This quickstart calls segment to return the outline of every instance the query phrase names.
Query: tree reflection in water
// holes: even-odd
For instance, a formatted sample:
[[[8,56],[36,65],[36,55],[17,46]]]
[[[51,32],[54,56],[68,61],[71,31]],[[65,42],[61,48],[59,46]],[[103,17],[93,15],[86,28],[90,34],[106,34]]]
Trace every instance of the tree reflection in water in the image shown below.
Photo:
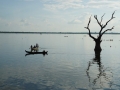
[[[96,88],[94,87],[99,88],[111,88],[111,87],[113,83],[111,80],[113,76],[113,74],[108,66],[106,69],[103,64],[102,66],[100,54],[102,52],[97,51],[96,53],[95,51],[95,58],[92,59],[92,61],[89,61],[88,66],[86,72],[87,76],[89,79],[90,86],[91,84],[93,85],[89,87]],[[96,68],[93,69],[96,70],[97,70],[98,74],[96,76],[89,74],[91,73],[90,70],[91,69],[93,65],[97,65],[98,69]]]

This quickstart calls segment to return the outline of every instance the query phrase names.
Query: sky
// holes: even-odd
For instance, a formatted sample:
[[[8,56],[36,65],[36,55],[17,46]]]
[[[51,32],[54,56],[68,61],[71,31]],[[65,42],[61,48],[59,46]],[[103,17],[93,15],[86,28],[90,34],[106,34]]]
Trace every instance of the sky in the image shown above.
[[[91,29],[91,32],[99,32],[100,28],[100,27],[97,23],[94,17],[94,15],[98,15],[97,16],[100,21],[103,14],[105,14],[103,18],[103,24],[111,18],[113,12],[115,11],[114,17],[116,17],[109,22],[107,26],[104,30],[111,28],[114,26],[114,30],[113,28],[112,32],[120,32],[120,0],[0,0],[0,31],[11,31],[30,32],[88,32],[88,30],[83,27],[86,27],[87,26],[90,16],[92,16],[91,21],[89,28]]]

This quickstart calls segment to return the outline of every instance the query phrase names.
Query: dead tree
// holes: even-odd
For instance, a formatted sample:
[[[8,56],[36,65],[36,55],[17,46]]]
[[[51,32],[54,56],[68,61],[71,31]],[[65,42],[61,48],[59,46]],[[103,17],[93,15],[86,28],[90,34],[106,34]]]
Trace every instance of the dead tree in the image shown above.
[[[100,45],[102,41],[101,39],[102,35],[106,33],[108,31],[112,31],[110,30],[114,29],[114,25],[112,28],[104,30],[103,32],[103,30],[111,20],[115,18],[114,16],[115,10],[112,14],[111,18],[104,24],[102,24],[103,17],[105,14],[102,16],[100,21],[98,20],[97,15],[94,15],[94,17],[99,25],[100,27],[100,29],[98,37],[96,38],[91,35],[91,32],[89,26],[91,21],[91,17],[90,16],[89,21],[87,27],[84,28],[88,29],[89,33],[89,35],[95,42],[95,49],[94,47],[95,52],[99,52],[98,51],[100,52],[102,50]]]

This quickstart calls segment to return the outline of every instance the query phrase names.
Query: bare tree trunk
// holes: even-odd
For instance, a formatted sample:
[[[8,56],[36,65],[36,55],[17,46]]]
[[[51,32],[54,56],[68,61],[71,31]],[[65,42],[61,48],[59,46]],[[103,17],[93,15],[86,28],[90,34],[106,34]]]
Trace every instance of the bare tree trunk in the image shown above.
[[[101,41],[98,39],[96,39],[95,42],[95,46],[94,50],[97,51],[101,51],[102,50],[101,47]]]

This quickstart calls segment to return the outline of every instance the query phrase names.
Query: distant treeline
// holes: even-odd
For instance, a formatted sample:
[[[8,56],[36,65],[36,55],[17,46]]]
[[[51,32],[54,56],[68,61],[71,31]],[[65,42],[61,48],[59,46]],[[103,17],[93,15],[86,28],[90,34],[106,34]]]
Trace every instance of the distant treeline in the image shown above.
[[[0,33],[14,33],[18,34],[16,33],[21,34],[88,34],[88,32],[20,32],[8,31],[0,31]],[[110,33],[104,33],[107,34],[120,34],[120,33],[112,32]],[[100,34],[96,32],[95,32],[91,32],[91,34]]]

